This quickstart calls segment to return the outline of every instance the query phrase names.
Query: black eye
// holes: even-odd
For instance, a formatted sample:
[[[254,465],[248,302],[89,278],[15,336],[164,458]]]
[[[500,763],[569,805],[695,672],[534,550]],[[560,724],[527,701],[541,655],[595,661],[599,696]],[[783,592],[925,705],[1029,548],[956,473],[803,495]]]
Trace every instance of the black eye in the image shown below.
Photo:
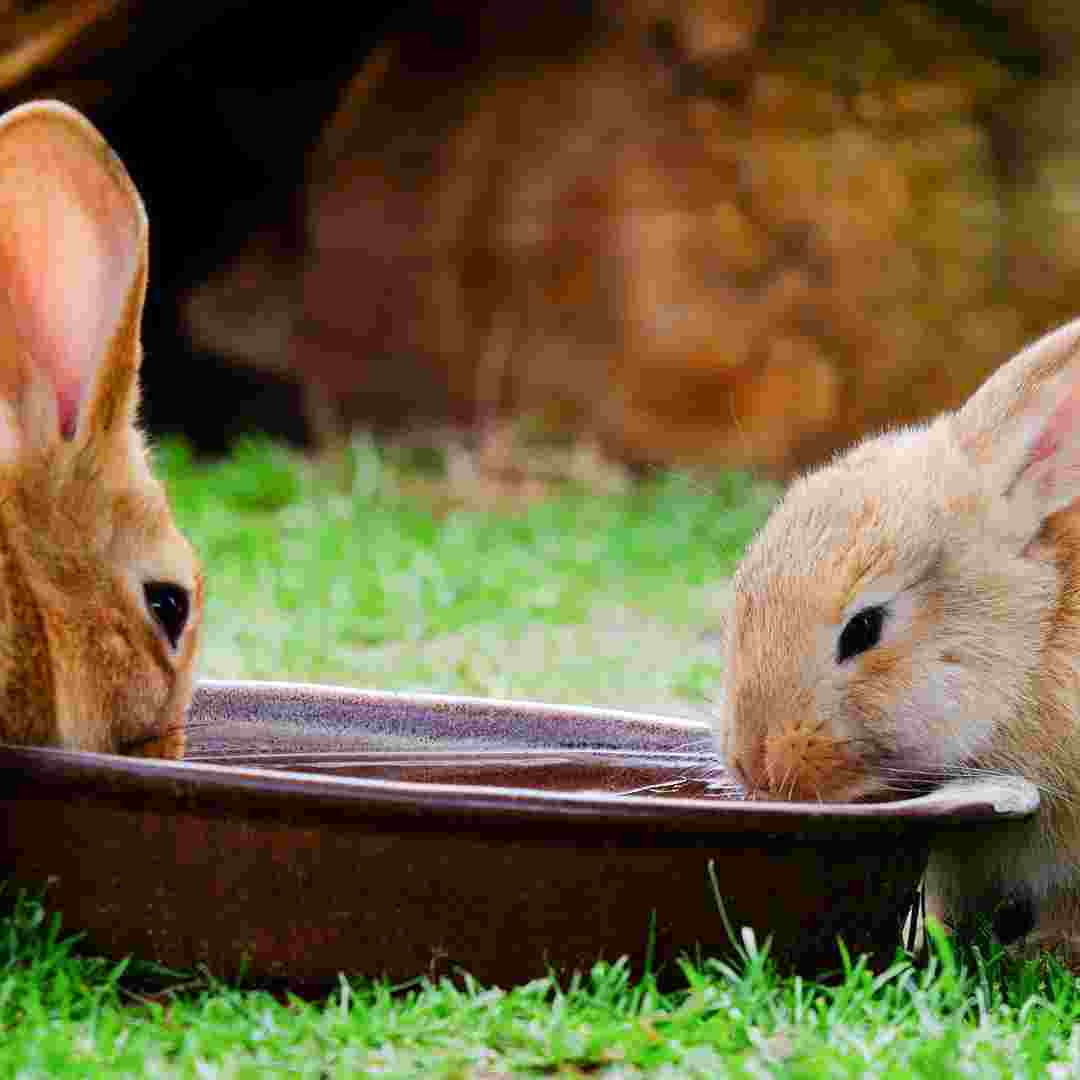
[[[879,642],[887,608],[879,604],[867,608],[852,616],[841,633],[837,650],[837,663],[842,663],[848,659],[872,648]]]
[[[166,635],[172,646],[176,647],[186,624],[190,608],[189,592],[181,586],[172,583],[152,582],[144,585],[144,592],[147,604],[154,618]]]

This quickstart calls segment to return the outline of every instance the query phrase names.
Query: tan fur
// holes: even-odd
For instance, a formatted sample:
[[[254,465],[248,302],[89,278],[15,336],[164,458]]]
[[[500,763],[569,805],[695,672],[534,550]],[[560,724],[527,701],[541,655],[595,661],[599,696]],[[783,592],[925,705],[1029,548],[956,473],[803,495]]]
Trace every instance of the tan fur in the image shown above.
[[[141,200],[122,166],[86,119],[58,103],[35,102],[0,116],[0,740],[165,757],[181,755],[202,606],[202,579],[193,551],[174,525],[163,490],[151,473],[135,418],[138,402],[139,332],[147,272],[147,223]],[[143,585],[164,582],[190,590],[190,615],[175,648],[148,609]]]
[[[755,797],[830,800],[895,798],[953,777],[988,771],[1022,773],[1041,788],[1042,807],[1037,820],[994,832],[953,834],[932,856],[928,879],[931,909],[950,921],[962,924],[1008,900],[1032,905],[1037,919],[1031,942],[1060,949],[1080,965],[1080,501],[1080,323],[1079,319],[1043,339],[1000,368],[961,409],[920,428],[884,433],[797,481],[756,538],[735,575],[723,711],[718,718],[719,745],[728,763]],[[887,612],[879,642],[841,662],[837,646],[848,619],[875,604]]]

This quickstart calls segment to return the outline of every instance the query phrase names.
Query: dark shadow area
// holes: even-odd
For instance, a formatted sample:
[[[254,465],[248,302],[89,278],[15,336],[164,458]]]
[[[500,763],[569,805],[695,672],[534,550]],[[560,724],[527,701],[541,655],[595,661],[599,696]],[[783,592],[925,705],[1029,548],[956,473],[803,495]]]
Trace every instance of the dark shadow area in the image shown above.
[[[301,243],[295,204],[308,153],[343,86],[384,32],[388,5],[323,5],[315,18],[300,19],[251,3],[232,3],[202,29],[129,80],[108,72],[117,90],[93,117],[128,167],[146,201],[152,228],[150,292],[145,321],[144,416],[152,433],[183,431],[201,452],[220,453],[242,433],[259,430],[300,443],[305,435],[296,389],[287,381],[236,367],[191,345],[181,326],[178,299],[237,248],[252,229],[267,221],[283,222],[286,243]]]

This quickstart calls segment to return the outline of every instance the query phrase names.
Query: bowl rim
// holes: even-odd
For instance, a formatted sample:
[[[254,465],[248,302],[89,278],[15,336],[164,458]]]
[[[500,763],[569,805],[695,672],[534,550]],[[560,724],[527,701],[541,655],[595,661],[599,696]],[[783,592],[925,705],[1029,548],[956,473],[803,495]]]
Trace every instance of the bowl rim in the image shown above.
[[[317,774],[201,760],[166,761],[51,748],[0,745],[0,765],[9,798],[61,797],[71,799],[118,801],[206,812],[227,806],[256,816],[279,814],[348,822],[393,820],[406,827],[549,827],[573,823],[576,829],[621,829],[676,835],[761,830],[773,833],[963,825],[1029,817],[1039,808],[1039,792],[1027,779],[1009,776],[950,782],[924,796],[884,803],[806,803],[689,798],[487,785],[433,783]],[[621,710],[445,695],[361,690],[319,684],[206,679],[197,686],[192,712],[212,724],[214,715],[242,701],[252,731],[261,721],[250,714],[262,705],[287,717],[291,705],[335,710],[342,715],[365,708],[417,724],[432,710],[447,710],[457,717],[474,714],[511,728],[523,720],[536,719],[533,745],[508,745],[493,737],[488,746],[515,755],[562,755],[574,760],[605,754],[670,760],[672,740],[708,733],[706,724]],[[592,724],[608,733],[614,746],[581,746],[581,732]],[[563,734],[572,745],[554,746],[544,743],[545,733]],[[462,759],[477,756],[476,745],[461,748]],[[413,758],[425,751],[412,747],[399,752]],[[443,744],[436,750],[441,758],[454,754]],[[379,757],[393,757],[397,750],[379,751]],[[567,720],[584,722],[564,731]],[[328,722],[330,729],[342,721],[339,715]]]

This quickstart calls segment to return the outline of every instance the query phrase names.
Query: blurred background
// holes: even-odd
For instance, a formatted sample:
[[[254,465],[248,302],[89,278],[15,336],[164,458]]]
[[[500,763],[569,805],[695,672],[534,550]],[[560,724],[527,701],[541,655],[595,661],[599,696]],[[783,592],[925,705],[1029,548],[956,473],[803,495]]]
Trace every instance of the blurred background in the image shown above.
[[[151,294],[145,331],[147,420],[154,432],[182,432],[202,452],[223,452],[241,433],[259,431],[321,449],[350,432],[458,431],[483,442],[512,425],[538,439],[587,442],[631,466],[719,464],[782,479],[871,430],[954,406],[1025,341],[1080,312],[1080,6],[1048,0],[921,0],[909,3],[801,3],[794,0],[555,0],[547,4],[463,3],[263,5],[239,0],[0,0],[0,108],[37,96],[57,96],[87,111],[125,160],[148,205],[153,230]]]

